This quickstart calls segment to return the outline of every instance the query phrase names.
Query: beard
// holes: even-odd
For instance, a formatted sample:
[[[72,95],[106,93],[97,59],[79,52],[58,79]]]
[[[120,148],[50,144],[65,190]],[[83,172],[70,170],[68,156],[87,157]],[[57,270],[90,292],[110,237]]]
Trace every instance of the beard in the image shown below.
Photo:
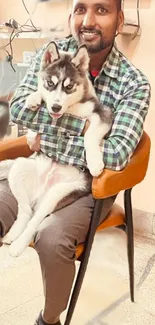
[[[79,43],[79,45],[85,44],[89,53],[94,53],[94,54],[99,52],[107,48],[113,44],[109,41],[105,41],[102,39],[101,38],[100,42],[96,42],[96,44],[90,44],[89,42],[85,41]]]
[[[81,29],[80,29],[78,33],[77,33],[75,38],[78,43],[79,46],[85,44],[89,53],[94,53],[94,54],[99,52],[107,48],[112,46],[114,42],[114,39],[111,39],[109,40],[104,37],[99,30],[89,29],[83,28]],[[82,35],[85,32],[95,33],[97,37],[97,39],[92,40],[86,39],[88,38],[83,38]]]

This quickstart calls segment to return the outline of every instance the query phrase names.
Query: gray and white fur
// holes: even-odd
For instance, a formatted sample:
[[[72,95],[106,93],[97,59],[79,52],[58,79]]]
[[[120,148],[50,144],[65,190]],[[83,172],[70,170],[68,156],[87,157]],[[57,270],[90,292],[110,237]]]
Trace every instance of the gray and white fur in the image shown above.
[[[83,172],[80,169],[70,165],[62,165],[52,161],[52,159],[42,154],[36,155],[32,158],[18,158],[15,160],[7,160],[0,163],[0,179],[8,178],[11,190],[18,202],[18,214],[17,219],[8,233],[3,239],[4,243],[11,244],[9,251],[12,256],[19,256],[30,243],[33,239],[39,225],[47,215],[51,214],[62,199],[76,192],[76,197],[83,195],[91,191],[91,186],[92,176],[99,176],[102,172],[104,168],[103,155],[101,151],[101,143],[112,126],[112,113],[110,109],[105,109],[97,98],[94,88],[88,76],[89,56],[86,47],[82,46],[78,49],[76,54],[72,54],[64,52],[59,52],[55,43],[51,42],[46,49],[42,57],[38,81],[38,90],[27,97],[26,107],[32,110],[38,110],[43,100],[45,102],[49,113],[52,118],[58,118],[64,114],[68,113],[76,117],[84,118],[89,120],[90,125],[84,136],[84,144],[86,153],[87,171]],[[29,143],[35,141],[36,133],[30,131],[27,136]]]

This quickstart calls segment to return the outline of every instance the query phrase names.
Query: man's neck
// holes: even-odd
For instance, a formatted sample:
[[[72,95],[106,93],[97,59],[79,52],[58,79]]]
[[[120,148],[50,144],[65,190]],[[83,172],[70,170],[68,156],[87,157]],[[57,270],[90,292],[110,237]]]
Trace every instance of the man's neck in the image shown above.
[[[97,53],[91,53],[90,56],[90,70],[93,70],[100,71],[109,54],[111,50],[111,47],[109,47]]]

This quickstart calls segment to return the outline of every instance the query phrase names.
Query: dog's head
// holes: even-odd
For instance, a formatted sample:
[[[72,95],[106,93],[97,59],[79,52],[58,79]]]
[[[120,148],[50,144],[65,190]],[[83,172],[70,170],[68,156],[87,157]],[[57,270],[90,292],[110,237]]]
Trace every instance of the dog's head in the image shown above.
[[[42,57],[40,71],[39,86],[43,95],[43,98],[46,103],[49,113],[52,117],[57,118],[61,117],[66,111],[67,113],[67,108],[74,104],[78,103],[83,97],[87,86],[85,82],[88,68],[89,64],[89,58],[86,46],[81,46],[78,50],[75,55],[69,53],[63,52],[59,52],[57,47],[55,43],[51,42],[46,49]]]
[[[9,124],[9,105],[7,101],[1,100],[0,101],[0,139],[1,139],[6,135],[8,126]]]

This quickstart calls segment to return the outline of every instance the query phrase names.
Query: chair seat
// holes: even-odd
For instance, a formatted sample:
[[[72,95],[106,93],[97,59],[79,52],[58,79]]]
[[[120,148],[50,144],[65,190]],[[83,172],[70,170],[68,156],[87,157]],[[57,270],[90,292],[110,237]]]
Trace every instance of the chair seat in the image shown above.
[[[123,210],[119,205],[115,204],[114,204],[107,217],[97,228],[96,232],[98,232],[109,227],[114,227],[122,225],[125,223],[125,215]],[[77,247],[76,251],[76,255],[77,259],[80,257],[84,250],[84,244],[79,244]]]

